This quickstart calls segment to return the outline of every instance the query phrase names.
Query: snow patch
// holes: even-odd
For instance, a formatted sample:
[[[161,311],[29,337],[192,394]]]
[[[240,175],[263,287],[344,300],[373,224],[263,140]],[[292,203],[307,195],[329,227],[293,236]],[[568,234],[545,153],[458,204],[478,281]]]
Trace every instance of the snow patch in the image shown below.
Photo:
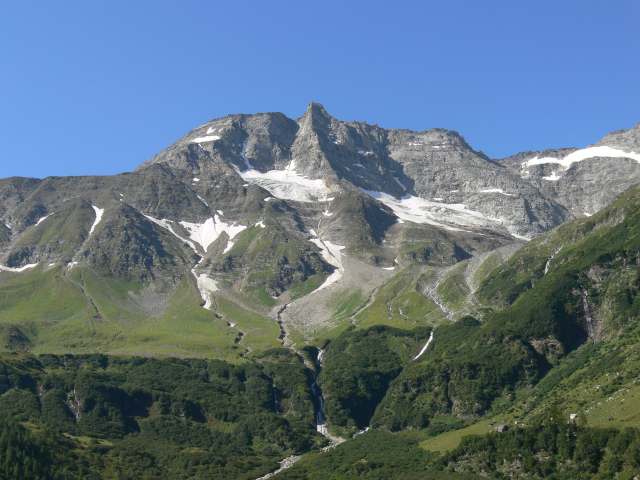
[[[256,184],[266,189],[275,197],[281,199],[305,202],[325,201],[329,192],[322,179],[309,179],[299,174],[295,170],[295,160],[292,160],[286,170],[273,170],[263,173],[251,168],[241,172],[237,171],[244,180],[252,184]]]
[[[273,199],[275,197],[268,197],[263,200],[266,202],[267,202]]]
[[[206,201],[195,192],[193,190],[189,189],[198,199],[201,202],[206,206],[209,207],[209,206]]]
[[[234,242],[230,240],[229,240],[226,247],[225,248],[223,252],[224,253],[226,253],[232,249],[234,245]]]
[[[171,225],[172,221],[165,219],[159,220],[149,216],[144,215],[146,218],[169,231],[176,237],[185,243],[186,243],[197,253],[199,253],[194,243],[177,234],[173,229]]]
[[[92,226],[89,232],[89,236],[91,235],[95,228],[99,223],[100,222],[104,212],[104,209],[101,209],[93,205],[92,206],[95,212],[96,216],[96,217]]]
[[[196,138],[191,141],[193,143],[199,143],[212,142],[220,139],[221,137],[220,136],[212,135],[206,135],[208,136],[200,137]]]
[[[597,157],[616,158],[627,158],[632,159],[640,163],[640,154],[635,152],[627,152],[607,146],[595,146],[575,151],[562,159],[551,157],[545,157],[541,158],[535,157],[522,163],[522,169],[529,166],[553,163],[561,165],[566,170],[574,163],[582,161],[586,159]]]
[[[222,232],[226,232],[231,240],[240,232],[247,228],[246,226],[231,224],[221,221],[218,215],[214,215],[216,217],[207,219],[204,223],[194,223],[183,221],[178,222],[189,232],[189,236],[192,241],[199,244],[206,253],[209,246],[219,237]]]
[[[194,177],[192,181],[194,182],[198,182],[201,180],[198,178]]]
[[[205,302],[204,309],[210,309],[212,304],[211,298],[210,294],[219,290],[217,286],[217,281],[209,277],[205,274],[196,275],[195,270],[191,270],[193,274],[196,279],[198,289],[202,298]]]
[[[0,265],[0,270],[4,271],[13,272],[18,273],[16,272],[21,272],[28,269],[33,268],[39,264],[37,263],[33,263],[35,264],[28,264],[21,267],[15,267],[17,268],[2,266],[4,265]]]
[[[260,227],[265,228],[265,223],[264,225],[263,220],[262,220],[254,225],[257,227]]]
[[[220,216],[224,216],[224,215],[223,211],[219,210],[217,210],[217,212]]]
[[[217,128],[211,127],[209,127],[206,133],[208,135],[213,133],[217,131]]]
[[[556,181],[560,179],[561,177],[557,175],[555,171],[552,171],[552,174],[549,176],[542,177],[543,180],[552,181]]]
[[[504,192],[504,190],[500,188],[494,188],[492,189],[485,189],[481,190],[481,193],[499,193],[503,195],[510,196],[515,196],[515,194],[508,193]]]
[[[327,210],[326,209],[323,213],[323,215],[329,217],[333,215],[333,213],[332,213]]]
[[[517,239],[522,240],[527,242],[532,240],[531,238],[517,234],[517,233],[510,232],[510,235]]]
[[[355,164],[352,166],[356,167],[365,168],[363,165],[358,163],[359,164]]]
[[[318,291],[326,287],[340,279],[344,272],[344,268],[341,259],[342,253],[339,251],[345,248],[344,246],[335,245],[328,241],[323,241],[318,238],[308,240],[320,248],[322,255],[326,262],[337,268],[316,291]]]
[[[404,191],[407,191],[407,188],[400,182],[399,178],[394,176],[393,179],[394,177],[394,179]]]
[[[194,194],[198,199],[200,201],[206,206],[209,207],[209,206],[205,200],[197,194],[198,193],[193,192]]]
[[[449,204],[429,201],[412,195],[406,195],[398,199],[386,193],[360,189],[365,193],[379,200],[393,210],[401,224],[403,220],[423,224],[427,224],[454,231],[461,230],[448,224],[475,227],[483,227],[501,225],[502,223],[499,219],[488,217],[480,212],[468,209],[464,204]]]
[[[241,155],[245,162],[248,170],[250,170],[253,168],[249,160],[246,155],[246,151],[248,146],[248,137],[243,143],[241,154]]]
[[[585,216],[589,217],[593,215],[587,212],[583,212]]]
[[[395,269],[395,265],[394,267],[382,267],[382,269],[391,271]]]

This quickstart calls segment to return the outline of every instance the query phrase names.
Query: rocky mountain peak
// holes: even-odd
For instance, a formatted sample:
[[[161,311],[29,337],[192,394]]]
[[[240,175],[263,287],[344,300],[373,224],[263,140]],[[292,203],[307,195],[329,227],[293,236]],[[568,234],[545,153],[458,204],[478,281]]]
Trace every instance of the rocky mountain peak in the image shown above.
[[[328,131],[333,118],[328,114],[323,106],[319,103],[311,102],[308,107],[305,113],[297,122],[300,126],[301,134],[307,133],[310,131],[325,133]]]
[[[322,116],[327,118],[331,118],[331,117],[326,111],[326,110],[322,104],[315,102],[311,101],[309,104],[305,113],[305,115],[310,114],[316,116]]]

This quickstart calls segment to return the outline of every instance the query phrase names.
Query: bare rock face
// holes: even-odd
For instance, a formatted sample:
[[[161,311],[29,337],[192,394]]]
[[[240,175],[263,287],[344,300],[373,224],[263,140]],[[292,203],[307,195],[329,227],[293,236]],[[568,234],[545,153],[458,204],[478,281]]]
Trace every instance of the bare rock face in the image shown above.
[[[619,130],[612,132],[604,137],[603,139],[596,144],[596,146],[606,146],[630,152],[640,153],[640,123],[630,129],[624,130]]]
[[[640,123],[629,130],[620,130],[609,134],[600,141],[584,149],[570,148],[566,149],[546,150],[539,152],[524,152],[498,161],[503,165],[534,186],[548,199],[552,199],[565,210],[566,219],[589,216],[610,204],[612,200],[640,180]]]

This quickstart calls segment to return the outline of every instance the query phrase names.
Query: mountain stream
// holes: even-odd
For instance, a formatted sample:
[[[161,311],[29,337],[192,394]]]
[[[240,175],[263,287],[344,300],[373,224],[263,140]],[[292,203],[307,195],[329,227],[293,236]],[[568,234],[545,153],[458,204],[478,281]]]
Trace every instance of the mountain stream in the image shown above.
[[[455,321],[454,313],[445,306],[443,302],[441,302],[437,295],[436,291],[441,282],[443,281],[447,273],[451,268],[456,267],[454,266],[444,270],[440,270],[437,275],[436,280],[432,288],[431,288],[423,295],[426,297],[436,305],[443,313],[446,318],[452,321]]]

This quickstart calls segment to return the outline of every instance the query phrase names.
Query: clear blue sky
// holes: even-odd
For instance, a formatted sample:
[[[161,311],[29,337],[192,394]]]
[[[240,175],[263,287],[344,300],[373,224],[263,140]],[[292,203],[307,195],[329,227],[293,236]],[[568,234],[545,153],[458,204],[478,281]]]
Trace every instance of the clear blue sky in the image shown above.
[[[387,128],[425,129],[439,127],[459,131],[472,147],[496,159],[521,151],[568,146],[585,147],[611,131],[640,123],[640,3],[636,1],[417,1],[413,2],[343,1],[82,1],[39,2],[6,0],[0,3],[0,177],[101,174],[128,172],[199,124],[228,114],[280,111],[292,118],[301,117],[310,101],[322,103],[330,114],[344,121],[361,120]]]

